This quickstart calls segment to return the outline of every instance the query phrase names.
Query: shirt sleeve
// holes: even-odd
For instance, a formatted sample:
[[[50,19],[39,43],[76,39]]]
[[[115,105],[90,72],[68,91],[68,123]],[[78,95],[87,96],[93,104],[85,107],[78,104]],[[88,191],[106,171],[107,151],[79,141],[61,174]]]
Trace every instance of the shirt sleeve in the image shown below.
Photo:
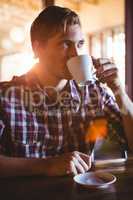
[[[107,117],[109,124],[109,133],[111,137],[113,137],[117,138],[118,142],[119,142],[122,149],[124,150],[128,150],[128,145],[124,130],[122,116],[118,105],[113,94],[111,94],[110,90],[104,87],[102,89],[102,105],[101,105],[105,115]]]
[[[4,122],[3,122],[1,110],[0,111],[0,154],[3,154],[4,150],[4,148],[2,142],[2,137],[4,132],[5,126]]]
[[[1,103],[2,99],[2,91],[0,88],[0,154],[3,154],[4,151],[3,138],[4,133],[6,125],[5,124],[3,117],[4,116],[2,111],[2,107]]]
[[[1,120],[1,115],[0,118],[0,139],[4,131],[5,125],[2,119]]]

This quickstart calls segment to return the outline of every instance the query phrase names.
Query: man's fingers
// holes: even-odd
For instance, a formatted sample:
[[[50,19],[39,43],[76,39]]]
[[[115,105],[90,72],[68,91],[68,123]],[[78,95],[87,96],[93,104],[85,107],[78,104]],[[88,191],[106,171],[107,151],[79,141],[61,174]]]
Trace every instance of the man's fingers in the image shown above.
[[[83,166],[76,157],[73,157],[73,161],[76,168],[79,174],[80,173],[85,173],[85,170]]]
[[[96,59],[92,57],[93,64],[94,66],[99,72],[107,70],[114,68],[116,68],[116,66],[113,61],[107,58],[102,58]]]
[[[86,154],[81,152],[77,152],[77,153],[80,157],[87,165],[90,169],[91,166],[91,160],[90,156]]]
[[[73,161],[70,161],[70,173],[74,174],[72,175],[77,175],[78,174],[74,163]]]
[[[114,78],[117,77],[117,69],[115,68],[113,69],[112,69],[105,71],[101,72],[103,73],[97,74],[97,76],[99,79],[100,80],[104,80],[105,79],[106,81],[107,78],[114,77]]]
[[[78,155],[80,154],[76,154],[76,157],[81,165],[82,165],[84,170],[87,171],[89,170],[88,161],[87,164],[85,159],[85,161]]]
[[[81,157],[86,163],[88,167],[88,171],[91,167],[91,157],[87,155],[85,156],[86,155],[82,155]]]
[[[110,62],[106,63],[102,65],[103,71],[113,69],[117,69],[116,65],[113,63]]]
[[[100,74],[108,72],[113,71],[117,72],[118,70],[118,69],[115,65],[111,64],[106,64],[108,65],[103,65],[98,68],[96,72],[98,74]]]

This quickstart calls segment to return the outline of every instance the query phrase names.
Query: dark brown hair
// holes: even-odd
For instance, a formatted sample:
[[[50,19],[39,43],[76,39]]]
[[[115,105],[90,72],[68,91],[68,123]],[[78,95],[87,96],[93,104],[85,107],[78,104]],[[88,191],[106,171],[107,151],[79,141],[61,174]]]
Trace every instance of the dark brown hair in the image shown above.
[[[65,8],[57,6],[49,6],[41,12],[33,22],[31,26],[30,35],[31,33],[31,41],[33,44],[33,41],[37,40],[41,42],[44,42],[54,34],[59,31],[63,30],[65,32],[68,25],[71,25],[78,24],[81,26],[79,18],[77,14],[73,11],[68,8]]]

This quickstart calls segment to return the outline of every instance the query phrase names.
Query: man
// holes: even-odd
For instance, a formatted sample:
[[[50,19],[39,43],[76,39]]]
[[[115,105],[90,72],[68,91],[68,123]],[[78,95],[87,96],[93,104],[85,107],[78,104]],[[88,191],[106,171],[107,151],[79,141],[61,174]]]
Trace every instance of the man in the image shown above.
[[[97,69],[97,76],[100,81],[107,83],[114,93],[117,103],[108,94],[98,81],[89,81],[85,84],[83,92],[81,91],[68,70],[66,63],[72,57],[80,54],[83,48],[84,40],[79,19],[76,13],[69,9],[56,6],[51,6],[42,11],[32,24],[31,29],[31,39],[33,50],[39,61],[28,73],[19,77],[15,77],[12,81],[1,83],[0,88],[0,149],[1,153],[0,160],[0,176],[33,175],[46,175],[50,176],[72,174],[83,173],[90,169],[91,165],[91,159],[86,153],[85,133],[86,127],[92,119],[98,116],[107,117],[108,121],[114,125],[118,132],[116,135],[122,146],[126,144],[126,139],[127,138],[130,147],[132,148],[133,137],[132,132],[133,112],[132,103],[120,85],[116,69],[103,71],[103,65],[112,64],[107,60],[101,64],[100,60],[93,60],[94,64]],[[124,112],[120,112],[119,109],[124,108]],[[121,127],[121,131],[117,130]],[[124,135],[124,129],[126,137]]]

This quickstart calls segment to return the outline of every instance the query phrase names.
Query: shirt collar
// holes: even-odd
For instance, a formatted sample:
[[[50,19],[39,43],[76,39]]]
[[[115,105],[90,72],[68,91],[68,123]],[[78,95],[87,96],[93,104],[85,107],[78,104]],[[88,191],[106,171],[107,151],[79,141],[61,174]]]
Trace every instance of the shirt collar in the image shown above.
[[[72,100],[73,100],[78,103],[81,103],[81,93],[82,93],[81,89],[78,85],[75,80],[69,80],[65,87],[61,90],[66,90],[70,92],[71,94]],[[32,68],[30,71],[26,73],[26,81],[28,85],[33,90],[38,90],[38,89],[42,91],[43,89],[43,87],[41,85],[39,80],[34,72],[34,71]],[[86,85],[88,85],[92,84],[92,81],[88,81],[87,80]]]
[[[80,103],[81,101],[81,97],[80,90],[75,80],[70,80],[69,83],[70,83],[70,87],[72,99],[76,100],[75,101]]]

